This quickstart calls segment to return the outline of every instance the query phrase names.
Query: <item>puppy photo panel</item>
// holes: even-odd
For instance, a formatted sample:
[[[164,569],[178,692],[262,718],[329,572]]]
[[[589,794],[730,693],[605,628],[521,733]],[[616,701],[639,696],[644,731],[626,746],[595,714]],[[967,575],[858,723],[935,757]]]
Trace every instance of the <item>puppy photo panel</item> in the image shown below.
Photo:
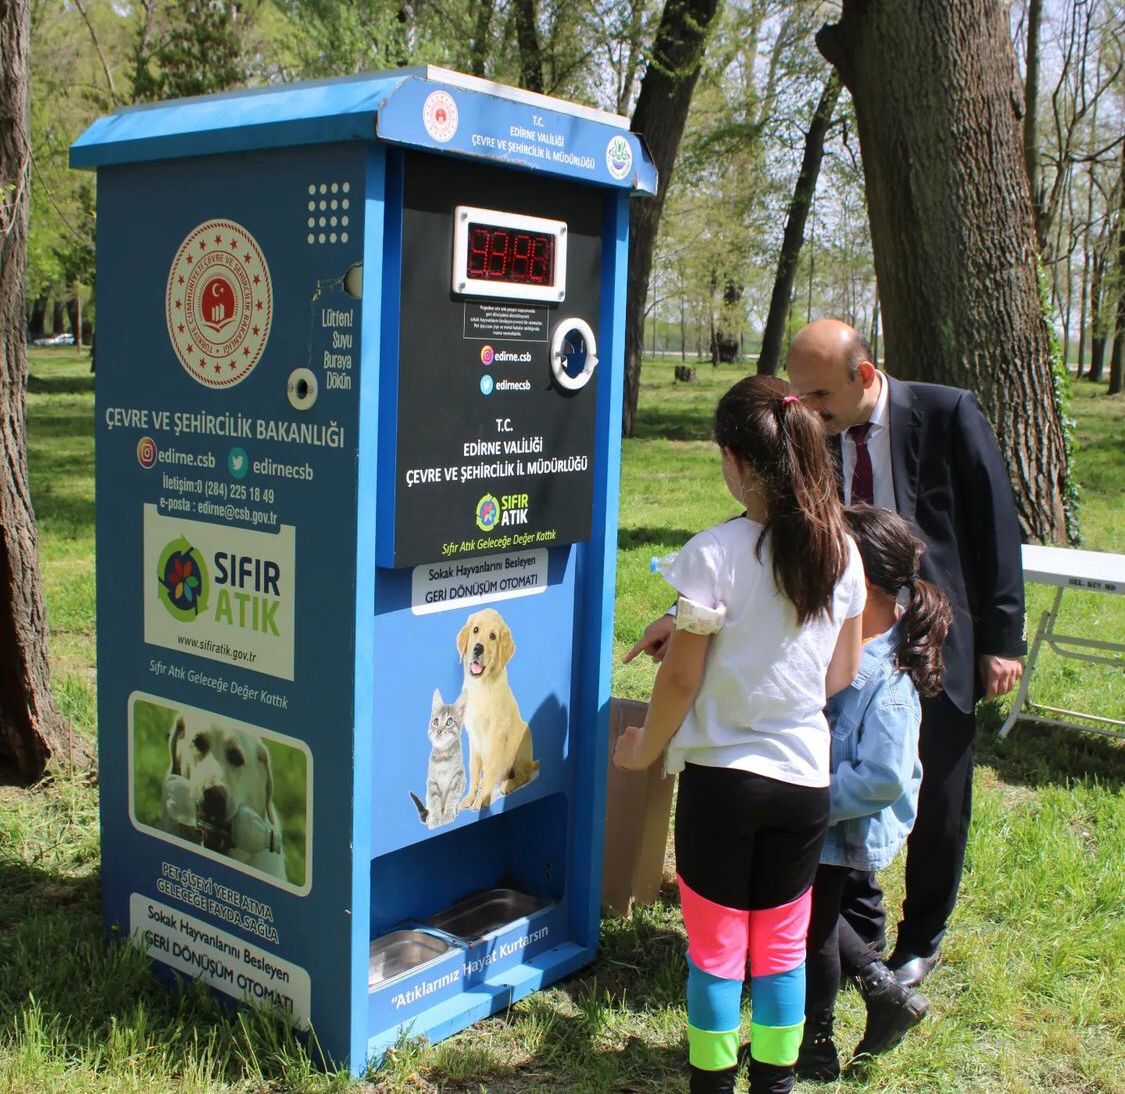
[[[135,691],[129,699],[130,818],[139,831],[188,848],[199,854],[301,895],[311,888],[312,757],[304,743],[248,723]]]
[[[374,854],[385,853],[517,808],[564,789],[567,785],[573,651],[543,619],[571,609],[568,574],[560,568],[540,596],[518,600],[505,599],[486,606],[466,606],[411,619],[410,627],[425,633],[418,643],[378,643],[379,686],[388,701],[376,715],[373,729],[380,761],[375,767],[374,800],[383,803],[380,822],[373,827]],[[409,608],[379,614],[377,628],[392,636]],[[407,581],[409,573],[379,574],[386,586]]]

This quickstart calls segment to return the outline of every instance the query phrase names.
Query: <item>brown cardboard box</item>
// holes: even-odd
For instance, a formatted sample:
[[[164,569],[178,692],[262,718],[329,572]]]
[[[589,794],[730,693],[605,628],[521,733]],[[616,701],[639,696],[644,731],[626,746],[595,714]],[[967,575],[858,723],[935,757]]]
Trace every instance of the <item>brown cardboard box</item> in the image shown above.
[[[626,725],[642,725],[648,705],[640,701],[612,698],[610,708],[610,734],[603,877],[603,904],[620,913],[627,914],[635,904],[648,905],[656,900],[661,886],[675,778],[664,776],[662,761],[643,772],[623,772],[613,767],[612,756],[616,739]]]

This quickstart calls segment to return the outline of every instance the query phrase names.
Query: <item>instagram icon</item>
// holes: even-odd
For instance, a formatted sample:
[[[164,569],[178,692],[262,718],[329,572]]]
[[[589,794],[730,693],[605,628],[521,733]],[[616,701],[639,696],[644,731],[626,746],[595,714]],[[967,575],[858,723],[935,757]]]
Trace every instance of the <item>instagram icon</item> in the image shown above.
[[[143,469],[151,469],[157,461],[157,446],[155,442],[151,437],[143,436],[138,441],[136,451],[138,462]]]

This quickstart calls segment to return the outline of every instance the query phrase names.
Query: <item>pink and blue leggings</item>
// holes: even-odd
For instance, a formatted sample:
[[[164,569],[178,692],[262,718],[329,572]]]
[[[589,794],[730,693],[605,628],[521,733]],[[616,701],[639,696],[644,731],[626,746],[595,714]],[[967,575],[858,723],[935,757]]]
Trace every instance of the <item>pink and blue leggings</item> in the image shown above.
[[[742,987],[749,970],[752,1014],[750,1037],[751,1091],[784,1094],[792,1087],[792,1070],[802,1038],[805,1007],[805,955],[811,900],[810,890],[828,821],[828,789],[803,787],[748,772],[689,764],[680,777],[675,828],[677,867],[683,918],[688,938],[688,1035],[693,1091],[709,1089],[708,1078],[729,1075],[738,1063]]]

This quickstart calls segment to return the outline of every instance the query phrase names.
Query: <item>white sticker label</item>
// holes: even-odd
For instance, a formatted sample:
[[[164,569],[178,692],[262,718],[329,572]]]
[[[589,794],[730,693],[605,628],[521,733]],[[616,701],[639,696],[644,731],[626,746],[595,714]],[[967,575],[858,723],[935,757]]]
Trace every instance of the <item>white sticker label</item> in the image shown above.
[[[289,680],[294,676],[295,527],[281,524],[277,535],[161,514],[153,504],[144,505],[144,554],[143,567],[144,639],[148,643]]]
[[[291,1024],[299,1028],[307,1028],[311,1020],[311,981],[308,971],[207,923],[136,892],[130,895],[130,935],[150,957],[178,971],[196,978],[237,1000],[281,1008],[289,1015]]]
[[[489,555],[475,558],[416,566],[412,573],[412,614],[421,615],[542,593],[547,589],[548,555],[547,549],[534,549],[528,551]]]
[[[609,141],[606,151],[606,163],[608,171],[614,179],[621,180],[625,178],[633,167],[633,156],[631,147],[627,139],[620,135],[616,135]]]
[[[423,120],[426,130],[433,139],[442,143],[448,142],[456,133],[459,121],[458,109],[454,100],[447,92],[439,90],[429,94],[423,105]]]

